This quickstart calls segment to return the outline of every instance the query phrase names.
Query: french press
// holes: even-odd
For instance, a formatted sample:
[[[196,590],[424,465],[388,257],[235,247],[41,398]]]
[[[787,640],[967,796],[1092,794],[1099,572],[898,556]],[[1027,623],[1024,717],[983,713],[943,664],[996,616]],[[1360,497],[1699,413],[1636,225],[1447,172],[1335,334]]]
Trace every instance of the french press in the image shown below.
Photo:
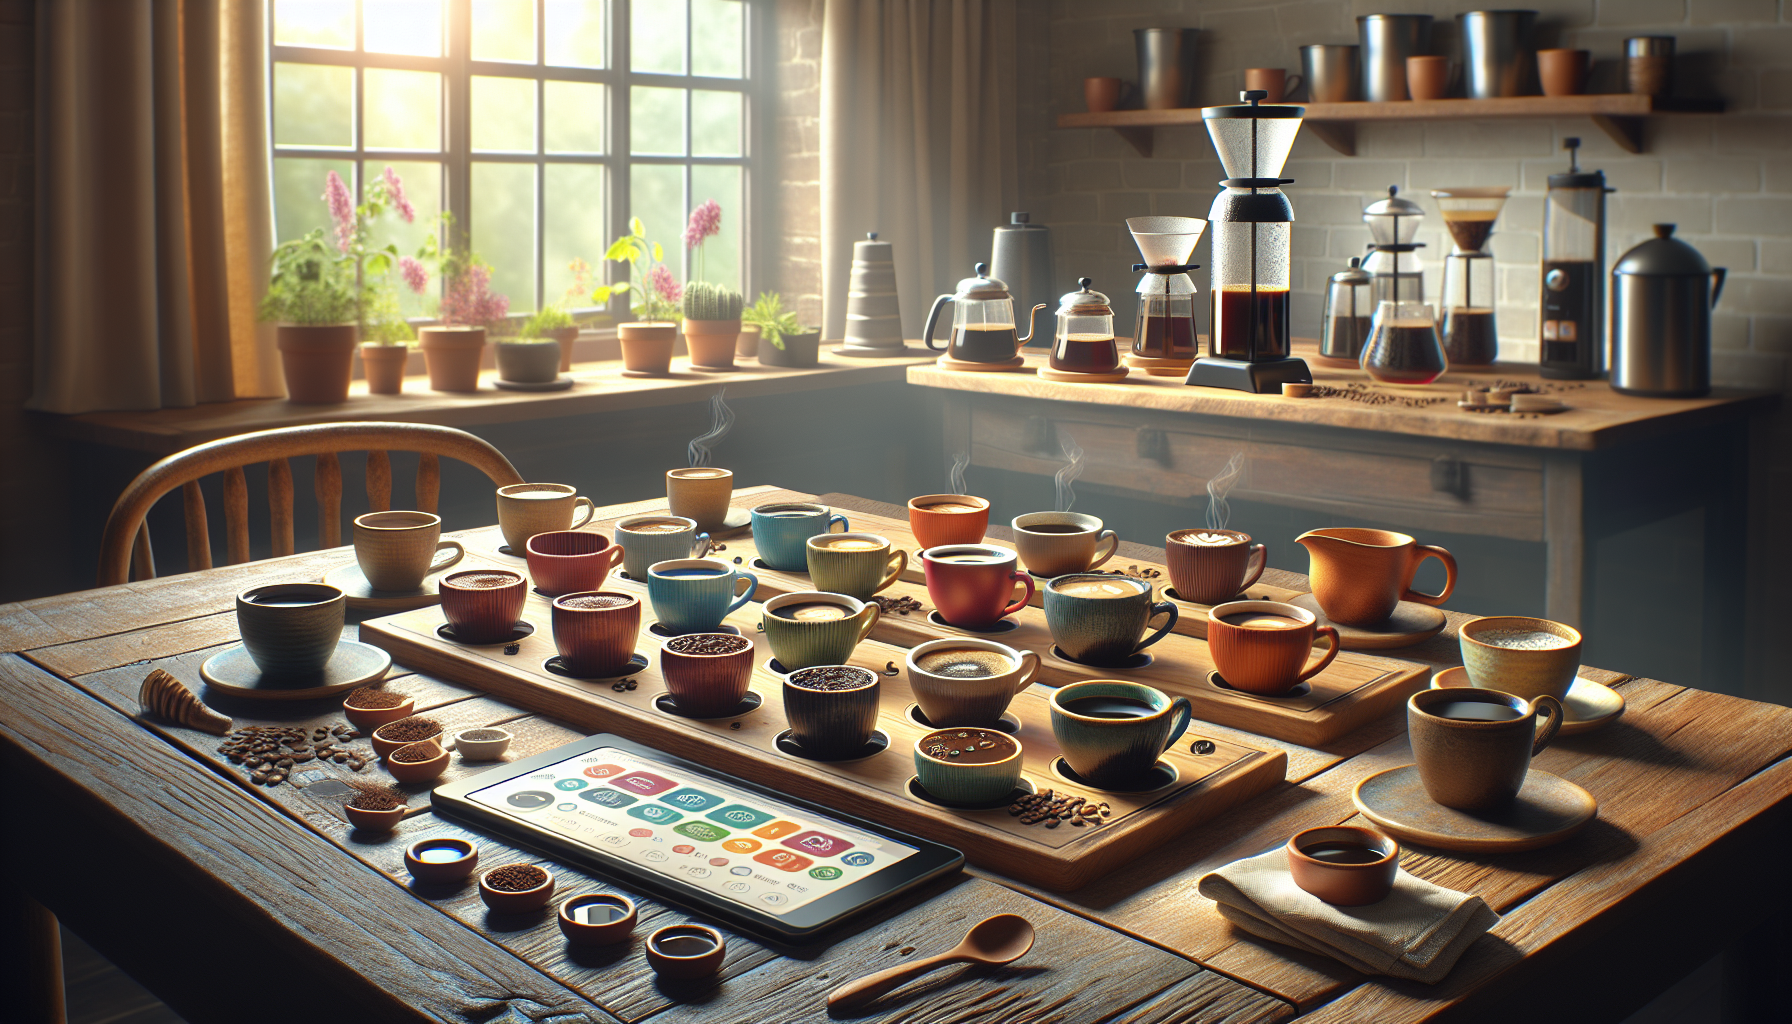
[[[930,350],[941,351],[942,347],[935,344],[934,332],[941,309],[949,301],[954,304],[951,338],[946,349],[949,359],[963,363],[1006,364],[1018,358],[1018,348],[1031,340],[1035,314],[1048,306],[1043,303],[1034,306],[1029,314],[1028,335],[1017,337],[1012,297],[1005,283],[988,275],[988,264],[978,262],[974,267],[975,276],[958,281],[956,293],[939,295],[931,308],[922,337]]]
[[[1386,198],[1370,204],[1361,217],[1369,228],[1373,240],[1368,247],[1370,254],[1363,266],[1373,277],[1373,297],[1375,302],[1424,302],[1424,269],[1416,251],[1425,245],[1413,241],[1424,217],[1424,210],[1416,203],[1398,196],[1398,186],[1388,186]]]
[[[1332,275],[1326,295],[1319,355],[1320,362],[1329,364],[1357,366],[1363,349],[1370,335],[1376,304],[1372,297],[1372,275],[1362,269],[1359,257],[1350,257],[1348,268]]]

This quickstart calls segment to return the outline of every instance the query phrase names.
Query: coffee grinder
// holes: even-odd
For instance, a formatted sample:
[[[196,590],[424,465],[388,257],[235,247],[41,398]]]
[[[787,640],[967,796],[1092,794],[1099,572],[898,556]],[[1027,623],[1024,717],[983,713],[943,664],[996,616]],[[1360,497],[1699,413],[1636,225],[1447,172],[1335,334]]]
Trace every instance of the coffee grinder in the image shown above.
[[[1201,115],[1228,176],[1211,207],[1212,256],[1209,355],[1195,360],[1185,383],[1258,393],[1279,393],[1283,383],[1310,383],[1313,378],[1304,360],[1290,356],[1290,274],[1292,206],[1280,188],[1294,180],[1278,177],[1303,120],[1304,107],[1289,105],[1264,105],[1265,90],[1241,92],[1241,104],[1204,108]]]
[[[1362,216],[1374,239],[1367,247],[1370,254],[1362,267],[1372,275],[1372,297],[1377,306],[1382,302],[1424,302],[1424,269],[1416,251],[1425,245],[1413,241],[1424,217],[1424,211],[1418,204],[1398,196],[1398,186],[1388,186],[1386,198],[1369,205]]]
[[[1126,222],[1144,262],[1134,265],[1133,271],[1143,273],[1137,289],[1138,307],[1134,343],[1125,358],[1127,365],[1157,376],[1184,376],[1198,355],[1194,305],[1198,289],[1189,272],[1200,267],[1188,262],[1208,222],[1196,218],[1169,216],[1129,217]]]
[[[1557,379],[1593,379],[1601,376],[1605,366],[1604,339],[1604,293],[1605,197],[1608,191],[1602,171],[1581,171],[1578,167],[1579,138],[1566,138],[1563,146],[1570,152],[1570,169],[1547,177],[1542,264],[1540,372],[1543,377]]]

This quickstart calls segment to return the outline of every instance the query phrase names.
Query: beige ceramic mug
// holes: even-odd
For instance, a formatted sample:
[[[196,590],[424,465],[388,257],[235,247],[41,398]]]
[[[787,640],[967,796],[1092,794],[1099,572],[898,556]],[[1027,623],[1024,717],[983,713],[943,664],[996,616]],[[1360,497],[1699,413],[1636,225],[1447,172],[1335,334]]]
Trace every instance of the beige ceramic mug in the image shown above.
[[[528,539],[537,534],[575,529],[589,522],[595,510],[591,499],[577,495],[576,489],[569,485],[549,483],[522,483],[497,488],[497,511],[500,528],[511,553],[524,558]],[[581,506],[584,510],[583,516],[575,520],[575,514]]]
[[[1010,522],[1014,532],[1013,541],[1022,565],[1036,577],[1049,579],[1068,574],[1088,572],[1106,563],[1116,553],[1120,540],[1114,531],[1105,529],[1102,519],[1085,514],[1052,511],[1031,513],[1016,517]]]
[[[666,475],[667,500],[671,514],[696,521],[700,530],[713,532],[723,527],[731,500],[733,475],[731,471],[712,467],[695,467],[668,471]]]
[[[1040,658],[1035,652],[1018,650],[996,642],[973,638],[949,638],[925,642],[911,649],[904,662],[911,691],[928,724],[936,728],[952,726],[994,726],[1017,694],[1031,684],[1040,669]]]
[[[464,547],[455,540],[440,540],[441,517],[420,511],[384,511],[364,514],[353,521],[353,541],[357,563],[371,588],[376,591],[405,592],[416,590],[425,578],[455,565],[464,555]],[[431,561],[441,552],[452,552],[446,559]]]

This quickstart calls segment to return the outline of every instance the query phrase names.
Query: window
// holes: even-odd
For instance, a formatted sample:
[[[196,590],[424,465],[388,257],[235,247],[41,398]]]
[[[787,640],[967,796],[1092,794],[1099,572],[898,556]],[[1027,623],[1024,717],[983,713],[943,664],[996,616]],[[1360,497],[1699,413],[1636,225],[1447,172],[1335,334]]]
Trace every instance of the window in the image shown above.
[[[402,179],[418,219],[408,226],[388,217],[378,241],[413,251],[444,209],[468,229],[470,245],[495,267],[494,284],[517,314],[560,299],[573,280],[567,265],[576,257],[598,266],[610,240],[626,232],[630,216],[641,217],[680,280],[702,279],[744,288],[750,283],[744,236],[750,225],[751,113],[749,4],[743,0],[274,0],[270,38],[273,191],[277,238],[285,240],[330,223],[321,195],[326,171],[336,170],[357,196],[389,164]],[[701,267],[680,241],[690,209],[711,198],[724,208],[723,231],[703,245]],[[430,299],[406,293],[406,314],[426,315]]]

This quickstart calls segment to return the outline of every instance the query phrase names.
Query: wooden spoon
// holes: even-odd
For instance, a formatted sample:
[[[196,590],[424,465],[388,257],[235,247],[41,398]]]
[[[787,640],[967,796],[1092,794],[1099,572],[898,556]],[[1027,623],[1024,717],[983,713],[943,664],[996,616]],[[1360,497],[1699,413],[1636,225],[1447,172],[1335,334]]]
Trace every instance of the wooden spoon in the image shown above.
[[[916,977],[946,965],[963,962],[997,965],[1013,962],[1027,953],[1034,943],[1034,927],[1026,918],[1011,914],[999,914],[985,919],[971,928],[959,945],[947,952],[896,966],[841,985],[828,994],[827,1004],[830,1009],[848,1009],[872,1000]]]

